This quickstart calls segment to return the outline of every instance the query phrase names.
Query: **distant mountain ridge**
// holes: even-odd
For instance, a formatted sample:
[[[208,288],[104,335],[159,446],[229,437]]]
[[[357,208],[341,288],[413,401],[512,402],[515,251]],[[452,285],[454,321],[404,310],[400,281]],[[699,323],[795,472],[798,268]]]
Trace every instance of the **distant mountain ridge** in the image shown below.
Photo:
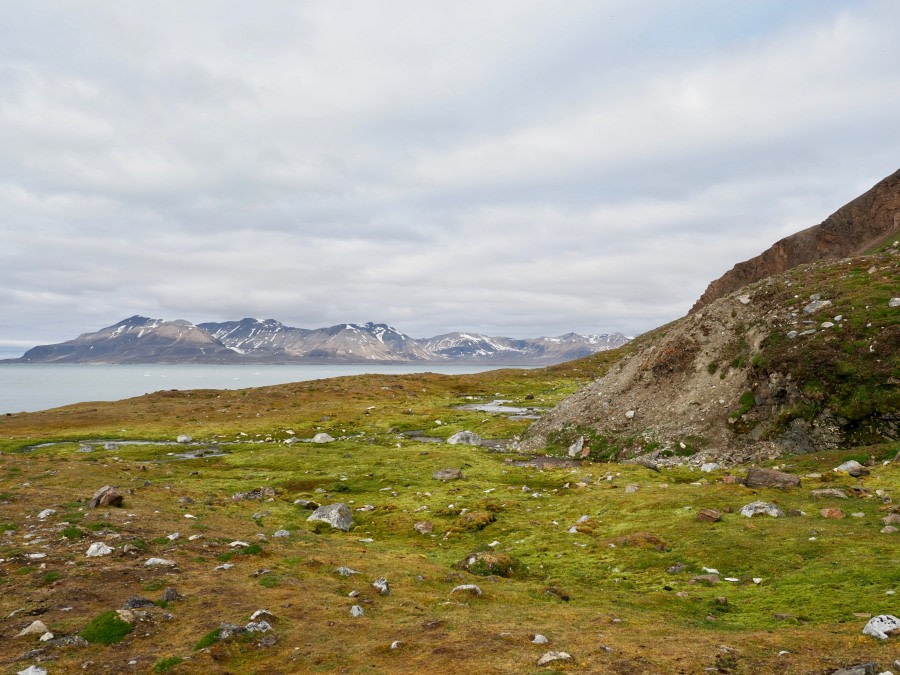
[[[261,320],[250,318],[235,321],[194,324],[184,320],[167,321],[139,316],[133,316],[116,324],[62,343],[34,347],[18,359],[8,360],[17,363],[90,363],[123,364],[182,363],[194,364],[361,363],[372,362],[406,364],[411,363],[509,365],[548,365],[578,358],[625,344],[630,339],[620,333],[582,336],[572,333],[556,337],[518,339],[457,332],[417,340],[383,323],[343,324],[315,329],[289,327],[274,319]]]

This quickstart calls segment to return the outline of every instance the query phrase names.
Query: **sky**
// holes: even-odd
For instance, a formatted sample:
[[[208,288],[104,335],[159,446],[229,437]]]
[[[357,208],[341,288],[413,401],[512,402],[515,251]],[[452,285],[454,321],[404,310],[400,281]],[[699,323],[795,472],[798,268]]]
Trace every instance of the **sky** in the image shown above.
[[[308,329],[346,322],[386,322],[417,338],[458,330],[516,337],[620,331],[634,335],[684,315],[711,280],[787,235],[818,223],[900,166],[900,4],[894,0],[569,0],[341,1],[0,1],[0,356],[17,356],[33,345],[63,341],[134,315],[202,322],[258,317]]]

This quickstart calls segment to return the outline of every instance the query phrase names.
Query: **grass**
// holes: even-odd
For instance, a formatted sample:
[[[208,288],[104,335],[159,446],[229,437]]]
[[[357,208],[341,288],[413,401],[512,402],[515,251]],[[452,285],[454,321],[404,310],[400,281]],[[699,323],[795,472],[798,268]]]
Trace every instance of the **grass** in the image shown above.
[[[184,662],[184,658],[177,656],[170,656],[159,660],[153,665],[153,673],[163,673]]]
[[[413,442],[396,431],[419,429],[443,437],[467,428],[487,438],[510,438],[523,432],[528,423],[458,408],[470,396],[550,407],[607,368],[615,357],[607,354],[553,368],[459,376],[362,376],[238,391],[163,392],[115,403],[98,403],[0,419],[0,448],[4,450],[0,489],[17,496],[0,507],[2,571],[27,570],[1,576],[0,616],[26,605],[48,573],[24,557],[30,549],[20,536],[43,507],[74,510],[102,484],[117,485],[126,496],[126,508],[87,513],[76,531],[116,533],[116,549],[134,545],[137,551],[95,560],[83,559],[83,545],[64,541],[51,522],[37,526],[52,533],[47,567],[66,564],[45,620],[101,645],[124,639],[129,653],[153,653],[155,673],[177,667],[174,654],[191,654],[190,668],[198,672],[327,671],[374,672],[458,671],[531,672],[546,647],[530,644],[536,631],[551,638],[550,648],[571,652],[586,671],[698,672],[711,667],[737,672],[820,671],[870,659],[888,666],[891,646],[863,638],[856,612],[897,613],[891,590],[899,586],[897,536],[880,534],[881,502],[873,498],[835,504],[866,517],[826,521],[817,512],[832,503],[810,496],[810,488],[860,486],[900,496],[898,465],[877,466],[861,481],[829,472],[845,457],[892,458],[899,446],[891,442],[782,459],[788,472],[824,474],[791,491],[752,490],[682,466],[660,471],[599,461],[617,451],[590,437],[593,460],[577,467],[541,470],[505,462],[516,455],[466,446]],[[90,463],[77,451],[79,440],[172,438],[188,431],[201,442],[220,443],[224,456],[175,460],[164,447],[132,446],[92,453]],[[174,585],[184,597],[148,611],[137,632],[111,612],[127,596],[154,593]],[[221,622],[244,625],[260,607],[275,612],[277,645],[259,648],[261,636],[219,641]],[[54,651],[60,673],[77,670],[89,658],[98,670],[122,668],[122,651],[98,646]],[[297,499],[348,503],[355,525],[346,533],[305,520],[311,512],[292,503]],[[742,518],[736,511],[757,498],[811,514],[793,518]],[[326,445],[284,444],[288,429],[307,437],[324,430],[339,440]],[[741,581],[707,586],[690,582],[706,566]],[[271,501],[234,501],[231,496],[260,486],[276,489]],[[434,470],[460,467],[467,478],[443,483],[432,478]],[[179,572],[142,566],[150,556],[176,559]],[[721,523],[699,523],[695,513],[703,507],[722,511]],[[478,599],[450,592],[462,583],[477,583],[484,593]],[[189,542],[184,512],[195,514],[202,538]],[[383,575],[391,583],[392,595],[377,595],[370,583]],[[348,608],[364,599],[365,617],[351,618]],[[21,450],[41,441],[61,441],[36,453]],[[347,578],[334,573],[342,564],[362,572]],[[703,439],[684,438],[685,452],[694,452]],[[433,523],[431,535],[413,528],[420,520]],[[462,564],[476,552],[481,556],[470,572]],[[230,550],[234,539],[252,542],[246,549]],[[21,487],[37,475],[45,476],[38,487]],[[292,536],[277,540],[271,535],[283,527]],[[175,530],[183,533],[177,543],[164,538]],[[195,500],[189,507],[177,502],[180,495]],[[568,531],[583,516],[589,516],[572,535]],[[269,510],[260,524],[251,516]],[[233,569],[214,570],[225,559]],[[681,562],[683,572],[666,571]]]

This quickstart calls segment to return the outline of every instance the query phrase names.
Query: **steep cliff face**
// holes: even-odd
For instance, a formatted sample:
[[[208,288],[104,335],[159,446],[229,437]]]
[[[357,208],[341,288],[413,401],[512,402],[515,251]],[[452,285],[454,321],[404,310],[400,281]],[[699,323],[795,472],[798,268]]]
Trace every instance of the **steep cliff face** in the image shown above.
[[[877,184],[864,194],[845,205],[821,223],[783,239],[758,256],[738,264],[720,278],[712,282],[692,308],[691,313],[698,311],[715,300],[756,281],[788,270],[802,264],[823,260],[834,260],[861,254],[892,235],[900,235],[900,169]]]

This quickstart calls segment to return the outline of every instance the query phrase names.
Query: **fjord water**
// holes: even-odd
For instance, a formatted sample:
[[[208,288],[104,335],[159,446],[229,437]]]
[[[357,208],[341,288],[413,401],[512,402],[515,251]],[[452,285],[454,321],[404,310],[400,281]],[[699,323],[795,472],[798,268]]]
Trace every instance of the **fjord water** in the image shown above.
[[[86,401],[113,401],[162,390],[217,389],[238,389],[359,374],[405,374],[427,372],[450,375],[475,373],[495,369],[491,367],[456,365],[396,365],[368,364],[346,365],[105,365],[57,364],[1,364],[0,369],[0,414],[37,411]]]

